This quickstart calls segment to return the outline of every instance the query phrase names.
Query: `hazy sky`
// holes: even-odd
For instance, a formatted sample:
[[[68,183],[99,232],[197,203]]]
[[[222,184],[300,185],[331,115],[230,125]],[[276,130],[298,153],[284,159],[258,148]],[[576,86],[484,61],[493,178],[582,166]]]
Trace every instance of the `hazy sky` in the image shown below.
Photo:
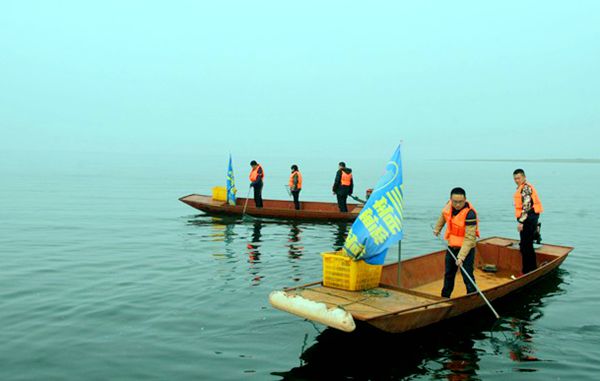
[[[401,138],[410,152],[429,158],[535,158],[576,157],[597,158],[600,120],[600,1],[417,1],[412,3],[395,1],[7,1],[0,2],[0,149],[7,151],[77,151],[175,153],[182,152],[233,153],[258,156],[262,153],[298,155],[361,155],[384,151],[390,155]]]

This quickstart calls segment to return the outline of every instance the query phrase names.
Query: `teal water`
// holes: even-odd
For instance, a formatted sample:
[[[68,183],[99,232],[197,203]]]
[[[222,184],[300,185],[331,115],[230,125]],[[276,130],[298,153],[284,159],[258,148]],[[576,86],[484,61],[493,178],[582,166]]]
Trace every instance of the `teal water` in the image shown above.
[[[28,155],[4,154],[0,157],[2,233],[0,237],[0,380],[234,380],[245,379],[268,380],[400,379],[501,380],[593,380],[600,374],[600,323],[597,240],[600,212],[598,162],[496,162],[419,160],[405,154],[406,230],[402,254],[408,258],[439,249],[439,243],[432,238],[429,226],[437,217],[451,187],[462,184],[480,214],[482,235],[517,236],[512,215],[512,169],[523,166],[544,201],[543,237],[546,242],[576,247],[558,272],[496,307],[504,319],[496,325],[485,310],[415,334],[391,335],[363,327],[353,334],[344,334],[270,308],[267,297],[271,290],[319,280],[321,268],[319,253],[339,247],[347,231],[347,225],[261,221],[250,223],[207,216],[176,200],[187,193],[207,193],[225,173],[226,158],[205,157],[35,153]],[[317,156],[305,162],[306,199],[334,201],[329,192],[337,158],[327,162]],[[273,158],[264,161],[268,175],[264,197],[283,198],[288,160]],[[365,158],[354,165],[359,193],[373,184],[383,168],[385,158]],[[236,167],[241,195],[246,188],[246,167]]]

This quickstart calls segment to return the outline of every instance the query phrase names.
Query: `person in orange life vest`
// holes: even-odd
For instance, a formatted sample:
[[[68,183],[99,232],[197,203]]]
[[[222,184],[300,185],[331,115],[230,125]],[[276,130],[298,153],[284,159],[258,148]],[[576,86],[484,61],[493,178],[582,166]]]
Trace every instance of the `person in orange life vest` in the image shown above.
[[[346,164],[340,161],[338,170],[335,178],[334,183],[332,188],[333,194],[337,195],[337,201],[340,212],[347,212],[347,196],[353,194],[353,187],[354,185],[352,173],[352,169],[346,168]]]
[[[525,274],[535,270],[537,266],[536,254],[533,245],[534,239],[537,231],[539,216],[543,211],[542,203],[536,190],[532,184],[528,183],[523,169],[516,169],[513,173],[513,177],[517,188],[514,195],[515,215],[517,219],[517,230],[520,235],[520,250],[522,257],[522,273]]]
[[[293,197],[295,209],[298,210],[300,209],[299,194],[302,188],[302,175],[299,171],[298,166],[294,164],[291,167],[291,174],[289,180],[289,188],[291,193]]]
[[[254,188],[254,197],[255,205],[258,209],[263,207],[262,193],[264,174],[264,172],[261,165],[254,160],[250,162],[252,169],[250,173],[249,178],[251,182],[250,186]]]
[[[477,214],[471,203],[466,200],[466,193],[464,189],[458,187],[451,190],[450,199],[443,209],[441,214],[433,230],[435,236],[439,235],[444,225],[446,225],[446,229],[444,238],[448,241],[448,248],[454,255],[457,259],[455,261],[447,250],[445,260],[445,265],[444,284],[440,296],[449,298],[453,290],[455,281],[456,272],[461,265],[464,268],[470,277],[474,280],[474,266],[476,239],[479,235],[478,220]],[[476,288],[469,280],[465,274],[461,272],[468,293],[476,292]]]

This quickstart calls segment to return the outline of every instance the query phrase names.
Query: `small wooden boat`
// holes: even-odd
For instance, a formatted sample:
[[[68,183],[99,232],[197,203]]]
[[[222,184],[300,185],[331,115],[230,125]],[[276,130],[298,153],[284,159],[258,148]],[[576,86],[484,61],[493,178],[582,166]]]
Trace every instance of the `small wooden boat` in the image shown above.
[[[348,204],[348,213],[339,212],[337,203],[302,201],[300,203],[300,210],[295,210],[293,201],[279,200],[263,200],[263,208],[256,208],[253,199],[248,199],[246,210],[246,214],[255,217],[276,218],[302,220],[345,221],[354,221],[362,208],[362,205],[356,204]],[[221,214],[242,216],[246,198],[237,198],[235,206],[222,201],[213,200],[211,196],[192,194],[180,198],[179,200],[195,208],[210,214]]]
[[[445,252],[444,250],[401,261],[401,285],[397,281],[397,263],[384,265],[379,287],[371,290],[354,292],[324,287],[320,281],[297,287],[272,292],[269,298],[273,306],[284,311],[348,332],[355,329],[355,321],[367,323],[384,331],[398,333],[416,329],[458,316],[472,310],[485,306],[485,302],[477,292],[467,294],[461,275],[457,274],[455,288],[451,298],[444,298],[440,296],[443,281]],[[517,241],[508,238],[492,237],[478,241],[475,263],[475,278],[479,288],[490,301],[506,296],[522,288],[553,271],[564,261],[573,248],[569,247],[545,244],[536,249],[538,268],[534,271],[521,276],[521,257]],[[483,268],[496,270],[496,272],[484,272]]]

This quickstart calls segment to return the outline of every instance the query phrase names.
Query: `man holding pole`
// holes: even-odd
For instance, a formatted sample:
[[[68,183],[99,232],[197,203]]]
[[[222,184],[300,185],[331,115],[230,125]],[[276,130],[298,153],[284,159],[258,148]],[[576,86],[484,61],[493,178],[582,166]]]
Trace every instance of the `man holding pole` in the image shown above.
[[[446,229],[444,237],[448,243],[448,247],[445,258],[445,266],[444,285],[441,292],[441,296],[449,298],[454,288],[455,278],[458,268],[462,266],[465,271],[462,274],[467,293],[471,293],[476,291],[474,283],[474,266],[476,239],[479,235],[478,219],[477,214],[471,203],[466,200],[466,191],[462,188],[458,187],[451,190],[450,199],[444,208],[436,224],[433,229],[433,234],[437,237],[440,233],[442,228],[446,225]],[[473,282],[468,279],[469,275]]]

